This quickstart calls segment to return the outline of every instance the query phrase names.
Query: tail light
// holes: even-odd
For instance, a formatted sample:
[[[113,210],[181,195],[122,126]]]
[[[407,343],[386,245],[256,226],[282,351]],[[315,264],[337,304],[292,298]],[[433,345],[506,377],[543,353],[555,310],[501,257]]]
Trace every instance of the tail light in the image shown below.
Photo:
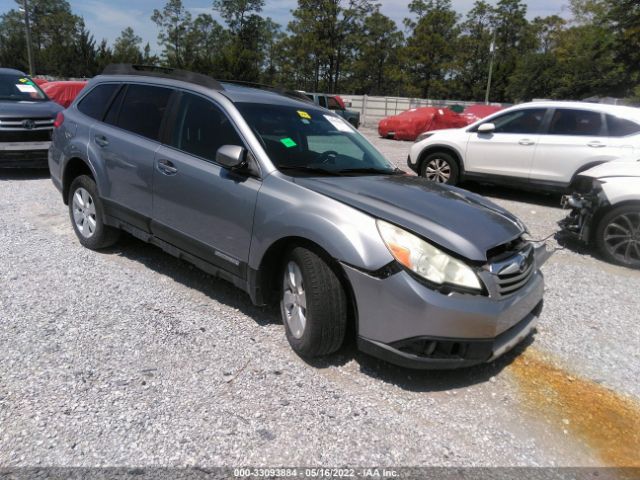
[[[58,128],[62,125],[64,121],[64,117],[63,112],[59,112],[56,117],[53,124],[54,128]]]

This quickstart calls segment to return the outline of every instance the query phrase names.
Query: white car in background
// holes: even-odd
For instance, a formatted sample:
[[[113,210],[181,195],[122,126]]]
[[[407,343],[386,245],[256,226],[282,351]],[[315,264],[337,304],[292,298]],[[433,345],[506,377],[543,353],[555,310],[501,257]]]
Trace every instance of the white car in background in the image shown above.
[[[640,268],[640,161],[634,162],[614,162],[598,166],[583,172],[580,176],[584,181],[580,183],[585,187],[582,191],[562,198],[563,207],[572,209],[570,215],[559,223],[564,231],[586,243],[596,245],[604,258],[611,262],[635,268]]]
[[[620,159],[634,159],[640,155],[640,108],[576,102],[556,102],[550,101],[520,104],[487,117],[467,127],[427,132],[420,135],[410,150],[408,166],[421,176],[440,183],[456,184],[463,180],[470,180],[555,191],[571,191],[575,179],[580,172],[602,163]]]

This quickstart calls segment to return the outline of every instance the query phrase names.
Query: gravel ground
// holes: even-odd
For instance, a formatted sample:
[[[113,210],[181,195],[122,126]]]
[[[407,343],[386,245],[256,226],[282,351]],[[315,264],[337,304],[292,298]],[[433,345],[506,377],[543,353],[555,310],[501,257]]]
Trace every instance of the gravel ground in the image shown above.
[[[526,383],[527,367],[539,382],[550,372],[563,372],[571,385],[591,385],[601,398],[611,396],[627,406],[615,412],[637,433],[640,391],[640,339],[637,333],[640,272],[612,266],[574,248],[558,251],[543,269],[547,280],[545,307],[537,334],[521,348],[492,364],[459,371],[414,372],[387,365],[347,347],[335,356],[308,364],[289,349],[276,310],[254,308],[245,293],[126,235],[114,248],[99,254],[82,248],[76,240],[61,198],[45,174],[30,172],[0,172],[0,466],[301,466],[377,465],[448,466],[594,466],[612,463],[604,451],[633,441],[633,434],[623,440],[607,437],[605,446],[596,434],[572,427],[571,411],[580,411],[590,399],[571,394],[565,410],[554,413],[554,382],[542,387],[549,404],[538,405]],[[558,208],[558,198],[480,186],[469,186],[521,216],[536,239],[551,235],[565,213]],[[373,131],[363,130],[390,158],[403,167],[410,144],[378,139]],[[594,430],[607,429],[594,417]],[[544,360],[544,373],[532,368]]]

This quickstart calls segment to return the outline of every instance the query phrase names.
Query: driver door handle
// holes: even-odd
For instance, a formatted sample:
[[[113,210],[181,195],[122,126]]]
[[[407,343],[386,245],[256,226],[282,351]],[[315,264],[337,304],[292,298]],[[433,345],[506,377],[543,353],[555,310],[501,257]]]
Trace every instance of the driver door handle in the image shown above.
[[[587,144],[587,145],[592,148],[603,148],[607,145],[598,141],[594,141]]]
[[[157,161],[157,169],[162,173],[165,175],[172,175],[176,174],[178,170],[177,169],[171,161],[163,159],[161,159]]]
[[[108,139],[103,135],[96,135],[94,138],[96,144],[101,147],[106,147],[109,143]]]
[[[530,146],[535,144],[535,142],[529,139],[528,139],[524,138],[526,139],[521,139],[519,142],[520,145],[526,146]]]

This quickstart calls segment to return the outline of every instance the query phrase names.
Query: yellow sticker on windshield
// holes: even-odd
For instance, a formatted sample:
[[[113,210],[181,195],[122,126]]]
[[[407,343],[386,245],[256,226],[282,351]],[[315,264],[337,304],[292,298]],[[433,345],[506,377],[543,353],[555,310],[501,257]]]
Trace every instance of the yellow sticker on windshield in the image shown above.
[[[306,111],[298,110],[297,112],[300,117],[304,119],[310,120],[311,118],[311,117]]]
[[[23,83],[25,83],[29,82],[29,79],[25,78],[20,78],[19,81]]]

